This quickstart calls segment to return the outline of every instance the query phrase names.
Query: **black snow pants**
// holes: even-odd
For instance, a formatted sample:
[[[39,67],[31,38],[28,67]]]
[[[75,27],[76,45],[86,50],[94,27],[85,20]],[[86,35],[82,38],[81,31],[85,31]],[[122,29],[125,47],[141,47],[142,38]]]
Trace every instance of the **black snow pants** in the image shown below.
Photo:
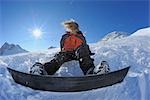
[[[55,72],[60,68],[63,63],[73,60],[75,60],[79,61],[80,67],[82,70],[84,74],[84,75],[89,74],[93,74],[93,71],[95,67],[93,61],[95,60],[91,58],[90,55],[94,54],[92,53],[91,52],[88,45],[81,45],[79,48],[72,52],[60,52],[53,57],[55,58],[51,60],[51,61],[44,64],[44,68],[50,76],[51,75],[55,74]]]

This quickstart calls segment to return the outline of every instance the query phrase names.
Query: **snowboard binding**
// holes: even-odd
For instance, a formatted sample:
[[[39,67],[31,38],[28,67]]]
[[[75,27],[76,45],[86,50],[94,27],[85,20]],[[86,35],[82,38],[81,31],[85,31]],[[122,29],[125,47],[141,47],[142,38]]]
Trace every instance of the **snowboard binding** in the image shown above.
[[[43,64],[42,64],[38,62],[36,62],[30,69],[30,74],[43,75],[48,75],[44,68]]]
[[[98,72],[97,70],[96,74],[104,74],[110,72],[110,70],[109,65],[107,61],[102,61],[100,65],[98,65]]]

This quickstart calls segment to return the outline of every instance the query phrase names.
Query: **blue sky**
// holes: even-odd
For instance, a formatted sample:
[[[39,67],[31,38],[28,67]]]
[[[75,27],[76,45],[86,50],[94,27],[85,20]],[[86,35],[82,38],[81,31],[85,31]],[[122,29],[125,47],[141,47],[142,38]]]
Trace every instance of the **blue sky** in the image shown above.
[[[0,46],[5,42],[13,43],[18,44],[22,47],[30,51],[34,51],[46,49],[51,46],[59,47],[59,42],[62,35],[65,31],[61,23],[65,20],[71,19],[72,18],[76,20],[79,24],[82,32],[84,32],[88,43],[94,43],[100,40],[104,36],[108,33],[114,31],[121,31],[125,32],[132,33],[141,28],[150,26],[150,18],[149,14],[150,2],[147,0],[105,0],[107,1],[101,0],[36,0],[1,0],[0,3]],[[38,39],[33,36],[31,31],[35,28],[40,28],[43,32],[42,36]]]

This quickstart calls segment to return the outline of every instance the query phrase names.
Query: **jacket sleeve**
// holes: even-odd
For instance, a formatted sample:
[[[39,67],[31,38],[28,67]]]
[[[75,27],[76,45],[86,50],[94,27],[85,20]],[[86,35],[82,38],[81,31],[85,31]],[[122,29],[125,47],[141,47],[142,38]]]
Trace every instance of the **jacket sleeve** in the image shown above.
[[[87,43],[85,36],[84,36],[82,32],[82,40],[84,41],[83,46],[86,47],[86,48],[88,51],[90,55],[94,55],[96,53],[92,53],[90,49],[88,44]]]
[[[84,41],[84,44],[87,44],[85,36],[82,34],[82,37]]]
[[[86,39],[82,32],[80,30],[78,34],[79,34],[81,35],[76,37],[80,38],[83,42],[83,44],[87,44]]]
[[[62,34],[62,37],[60,41],[60,46],[61,52],[63,50],[64,42],[64,41],[69,35],[68,34],[64,34],[63,36]]]

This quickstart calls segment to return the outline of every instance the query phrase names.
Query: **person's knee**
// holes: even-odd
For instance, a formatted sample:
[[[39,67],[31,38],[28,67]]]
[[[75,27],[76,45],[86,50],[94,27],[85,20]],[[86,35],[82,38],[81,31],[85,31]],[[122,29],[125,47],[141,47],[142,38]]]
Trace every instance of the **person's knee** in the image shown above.
[[[55,62],[56,62],[61,65],[61,64],[65,62],[66,58],[66,56],[65,52],[61,52],[57,53],[54,57]]]

